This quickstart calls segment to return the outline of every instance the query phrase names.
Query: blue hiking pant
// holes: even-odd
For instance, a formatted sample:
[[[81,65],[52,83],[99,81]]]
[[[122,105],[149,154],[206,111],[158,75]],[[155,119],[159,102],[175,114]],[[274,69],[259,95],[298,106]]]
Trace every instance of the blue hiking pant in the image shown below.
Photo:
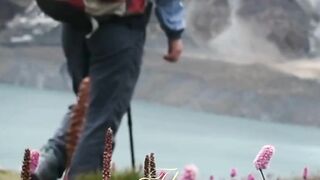
[[[105,133],[107,128],[111,127],[115,134],[118,130],[121,120],[128,108],[139,76],[145,39],[145,29],[148,19],[149,14],[122,18],[114,17],[107,21],[100,24],[100,28],[95,32],[91,38],[85,39],[85,31],[80,31],[69,24],[63,25],[63,47],[67,61],[68,69],[72,79],[74,92],[77,93],[80,83],[84,77],[89,76],[91,80],[90,100],[85,125],[71,164],[69,172],[69,180],[72,180],[80,174],[91,172],[95,172],[102,169],[104,142]],[[65,137],[66,131],[69,125],[70,112],[68,112],[62,124],[62,126],[49,141],[45,148],[53,150],[55,165],[57,168],[50,169],[51,173],[55,173],[60,177],[65,170],[66,158]],[[51,180],[49,177],[44,180]],[[51,179],[56,180],[56,178]]]

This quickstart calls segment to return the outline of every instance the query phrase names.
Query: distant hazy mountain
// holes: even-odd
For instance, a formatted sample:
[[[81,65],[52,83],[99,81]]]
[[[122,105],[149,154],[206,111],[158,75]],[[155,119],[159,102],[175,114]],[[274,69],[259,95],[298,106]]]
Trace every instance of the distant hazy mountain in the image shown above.
[[[8,0],[1,0],[0,3],[0,30],[4,28],[6,23],[16,15],[16,14],[21,12],[22,11],[29,5],[30,1],[30,0],[21,1],[21,0],[14,1]]]

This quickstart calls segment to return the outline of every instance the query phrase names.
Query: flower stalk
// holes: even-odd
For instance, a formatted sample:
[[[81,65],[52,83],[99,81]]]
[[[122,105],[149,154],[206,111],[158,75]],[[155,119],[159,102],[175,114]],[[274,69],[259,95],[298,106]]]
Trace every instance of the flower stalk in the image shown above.
[[[268,168],[270,161],[272,157],[275,152],[275,150],[274,146],[270,145],[266,145],[264,146],[263,146],[257,155],[254,161],[254,164],[257,170],[259,170],[263,179],[264,180],[265,180],[265,177],[262,170]]]
[[[20,175],[22,180],[31,180],[31,176],[30,165],[31,162],[30,151],[29,149],[25,149],[23,163],[22,168],[21,175]]]
[[[105,139],[105,147],[103,155],[103,170],[102,177],[103,175],[103,180],[110,180],[111,178],[111,163],[112,159],[113,143],[113,132],[111,128],[108,128]]]
[[[149,155],[146,155],[144,163],[144,177],[146,178],[150,178],[150,159]]]
[[[66,146],[67,156],[66,167],[70,167],[69,166],[73,157],[73,155],[78,144],[80,137],[85,121],[89,100],[90,82],[90,78],[85,78],[81,83],[79,89],[78,97],[76,105],[73,106],[72,109],[70,121],[70,125],[66,135]]]
[[[156,178],[157,174],[156,173],[156,166],[154,153],[151,153],[150,156],[150,177],[152,178]]]
[[[36,169],[38,166],[40,154],[40,152],[36,150],[31,150],[30,153],[30,172],[33,173],[34,173]]]

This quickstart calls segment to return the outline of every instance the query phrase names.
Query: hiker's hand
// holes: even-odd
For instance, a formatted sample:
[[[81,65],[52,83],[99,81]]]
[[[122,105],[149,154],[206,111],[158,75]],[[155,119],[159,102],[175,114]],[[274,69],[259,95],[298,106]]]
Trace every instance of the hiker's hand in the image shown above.
[[[169,40],[168,43],[168,54],[164,56],[164,59],[169,62],[173,63],[178,61],[179,60],[183,50],[183,43],[181,39],[175,39],[173,40]]]

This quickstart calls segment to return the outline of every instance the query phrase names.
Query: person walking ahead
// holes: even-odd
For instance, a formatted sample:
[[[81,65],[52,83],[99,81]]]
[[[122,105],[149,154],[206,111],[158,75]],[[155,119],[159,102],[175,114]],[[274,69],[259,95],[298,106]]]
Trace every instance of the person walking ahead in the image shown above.
[[[84,173],[95,172],[102,169],[102,161],[105,131],[110,126],[115,134],[118,130],[121,120],[129,107],[130,103],[139,75],[142,62],[143,50],[145,41],[146,29],[150,14],[152,3],[147,1],[146,6],[141,13],[129,15],[119,15],[117,11],[110,15],[97,18],[91,18],[87,12],[100,13],[99,8],[105,6],[92,6],[94,10],[90,11],[90,7],[86,7],[87,13],[73,7],[76,3],[66,6],[64,1],[77,2],[74,0],[37,0],[39,6],[48,14],[52,13],[58,15],[55,19],[63,21],[62,43],[69,71],[72,81],[74,93],[77,94],[80,82],[86,77],[89,76],[91,80],[90,101],[86,118],[86,123],[71,163],[68,175],[68,180],[73,180],[77,176]],[[177,62],[182,52],[183,46],[181,39],[181,35],[185,27],[184,18],[184,9],[181,0],[155,0],[154,4],[157,18],[168,39],[168,53],[163,58],[169,62]],[[40,164],[32,178],[42,180],[56,180],[62,176],[65,170],[66,158],[66,152],[65,137],[70,117],[70,108],[64,119],[61,127],[48,141],[41,151]],[[84,0],[86,6],[90,2],[98,3],[104,1],[123,3],[125,1],[113,0]],[[139,7],[134,5],[135,0],[131,0],[133,9]],[[145,0],[136,0],[140,2]]]

